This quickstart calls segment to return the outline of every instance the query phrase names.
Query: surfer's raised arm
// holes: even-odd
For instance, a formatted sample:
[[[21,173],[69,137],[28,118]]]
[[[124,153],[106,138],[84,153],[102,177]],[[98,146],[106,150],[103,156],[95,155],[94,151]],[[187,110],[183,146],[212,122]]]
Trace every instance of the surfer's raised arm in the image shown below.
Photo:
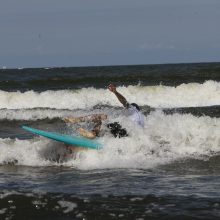
[[[118,99],[123,105],[123,106],[127,108],[129,104],[124,96],[119,93],[116,89],[116,88],[117,87],[112,84],[111,83],[108,87],[109,90],[115,94]]]
[[[130,115],[130,119],[136,124],[142,126],[140,127],[144,127],[144,117],[140,110],[140,107],[135,103],[133,103],[129,104],[127,100],[126,100],[124,96],[123,96],[118,92],[117,92],[116,88],[117,87],[112,84],[111,83],[108,87],[109,90],[115,94],[118,99],[128,111],[129,115]]]

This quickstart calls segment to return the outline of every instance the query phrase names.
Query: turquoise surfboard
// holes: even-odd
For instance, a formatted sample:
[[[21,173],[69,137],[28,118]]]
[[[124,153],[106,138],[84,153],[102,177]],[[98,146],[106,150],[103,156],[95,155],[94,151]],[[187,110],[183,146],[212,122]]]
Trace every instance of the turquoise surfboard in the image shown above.
[[[97,149],[97,150],[102,148],[102,144],[96,141],[81,137],[65,135],[57,133],[40,130],[36,129],[26,126],[22,126],[22,128],[32,133],[57,141],[67,144],[76,146],[81,147],[93,149]]]

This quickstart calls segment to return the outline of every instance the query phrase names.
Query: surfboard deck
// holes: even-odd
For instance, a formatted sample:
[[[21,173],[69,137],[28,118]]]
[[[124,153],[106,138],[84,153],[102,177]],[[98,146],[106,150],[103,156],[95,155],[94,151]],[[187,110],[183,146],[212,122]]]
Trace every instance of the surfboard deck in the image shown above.
[[[95,149],[98,150],[102,148],[102,144],[94,140],[91,140],[86,138],[74,136],[65,135],[57,133],[45,131],[33,128],[26,126],[23,125],[22,128],[34,134],[36,134],[40,136],[46,137],[46,138],[61,142],[66,144],[73,145],[78,147],[82,147],[91,149]]]

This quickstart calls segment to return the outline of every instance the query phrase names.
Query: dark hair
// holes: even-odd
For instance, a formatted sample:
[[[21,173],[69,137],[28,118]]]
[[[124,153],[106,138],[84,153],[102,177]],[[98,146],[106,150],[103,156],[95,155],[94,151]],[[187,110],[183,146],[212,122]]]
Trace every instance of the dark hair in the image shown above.
[[[117,137],[119,138],[128,136],[127,132],[125,128],[121,128],[123,127],[117,122],[113,122],[115,123],[111,123],[107,124],[107,127],[110,129],[111,133],[115,136],[113,137]]]
[[[131,105],[135,107],[138,111],[140,111],[140,107],[135,103],[131,103]]]

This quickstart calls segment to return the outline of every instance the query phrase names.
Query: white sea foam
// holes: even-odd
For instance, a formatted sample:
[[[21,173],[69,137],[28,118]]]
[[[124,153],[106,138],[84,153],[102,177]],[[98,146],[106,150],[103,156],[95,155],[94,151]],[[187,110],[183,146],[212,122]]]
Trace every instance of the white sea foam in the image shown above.
[[[77,204],[69,201],[65,201],[61,200],[62,201],[58,201],[58,203],[60,206],[60,207],[64,209],[63,212],[64,213],[68,213],[72,211],[73,211],[73,209],[77,208]]]
[[[162,86],[163,85],[155,86],[137,86],[119,87],[118,90],[120,92],[127,98],[129,102],[136,102],[140,105],[149,105],[153,107],[194,107],[201,106],[220,105],[220,82],[210,81],[206,81],[205,83],[201,84],[196,83],[182,84],[176,87]],[[71,110],[78,109],[85,109],[90,108],[98,104],[101,105],[120,106],[120,104],[114,95],[110,93],[107,89],[83,88],[84,89],[74,90],[46,91],[41,93],[32,91],[23,92],[10,92],[0,91],[0,109],[19,109],[42,108],[67,109]]]
[[[47,109],[41,108],[39,109],[0,109],[0,120],[29,120],[33,121],[40,120],[48,118],[49,119],[57,118],[61,118],[69,116],[74,116],[74,117],[91,114],[97,114],[104,113],[109,114],[113,113],[111,108],[91,109],[81,109],[72,111],[70,110],[51,109]],[[115,110],[115,112],[119,112],[119,110]]]
[[[56,144],[54,144],[53,148],[49,147],[54,143],[50,143],[50,141],[46,139],[37,138],[30,140],[24,140],[12,139],[6,138],[8,139],[0,139],[1,152],[0,157],[0,163],[3,164],[14,163],[18,165],[35,166],[46,166],[51,165],[50,158],[54,158],[55,153],[56,155],[58,150],[59,153],[59,146],[58,149]]]
[[[198,117],[188,114],[183,114],[165,115],[160,111],[156,111],[147,116],[145,119],[146,126],[144,130],[131,127],[128,121],[121,117],[118,118],[122,125],[126,127],[131,133],[129,137],[118,139],[113,138],[108,132],[99,140],[104,144],[104,148],[98,151],[94,150],[81,151],[74,157],[61,162],[62,166],[68,166],[86,170],[91,169],[116,168],[140,168],[144,169],[151,168],[161,164],[165,164],[173,161],[185,158],[208,158],[214,154],[219,154],[220,150],[220,138],[219,134],[220,128],[220,118]],[[0,139],[1,154],[0,155],[0,164],[9,162],[17,161],[17,165],[36,166],[42,166],[61,165],[53,160],[58,155],[64,153],[64,145],[47,139],[40,137],[29,140],[7,139]]]
[[[47,109],[0,109],[0,120],[5,120],[3,119],[10,120],[30,120],[32,121],[44,119],[46,118],[50,119],[62,117],[66,116],[71,115],[73,114],[71,111],[65,110]],[[74,115],[79,115],[80,113],[83,114],[83,111],[75,111],[74,110]]]
[[[7,208],[4,208],[0,209],[0,215],[5,214],[7,210]]]

